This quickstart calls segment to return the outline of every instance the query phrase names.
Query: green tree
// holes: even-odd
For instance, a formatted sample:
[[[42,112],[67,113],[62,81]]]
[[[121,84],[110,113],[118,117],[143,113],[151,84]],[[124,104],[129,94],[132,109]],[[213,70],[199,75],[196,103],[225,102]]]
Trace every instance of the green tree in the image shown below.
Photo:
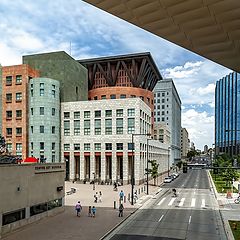
[[[148,171],[149,175],[150,173],[151,175],[154,180],[154,186],[156,186],[156,179],[158,176],[158,169],[159,165],[156,160],[150,160],[149,163],[151,163],[151,168],[147,170],[147,168],[146,171]]]
[[[183,162],[182,160],[178,162],[177,161],[176,165],[178,168],[180,170],[182,166]]]

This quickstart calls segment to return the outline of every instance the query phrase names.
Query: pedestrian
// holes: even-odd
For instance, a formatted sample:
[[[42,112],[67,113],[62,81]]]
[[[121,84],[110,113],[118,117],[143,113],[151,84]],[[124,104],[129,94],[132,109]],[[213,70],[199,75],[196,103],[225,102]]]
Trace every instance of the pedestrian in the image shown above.
[[[80,201],[78,201],[75,207],[76,212],[78,217],[80,217],[80,213],[82,209],[82,207],[80,203]]]
[[[92,217],[92,210],[91,206],[89,206],[88,211],[88,217]]]
[[[102,202],[102,193],[103,192],[99,191],[99,199],[98,197],[99,202]]]
[[[124,193],[122,189],[119,194],[120,202],[122,202],[124,197]]]
[[[123,217],[123,210],[124,208],[122,202],[119,207],[119,217]]]
[[[92,208],[92,217],[95,217],[96,215],[96,207],[94,205]]]
[[[96,193],[94,196],[94,202],[97,203],[98,199],[97,192]]]

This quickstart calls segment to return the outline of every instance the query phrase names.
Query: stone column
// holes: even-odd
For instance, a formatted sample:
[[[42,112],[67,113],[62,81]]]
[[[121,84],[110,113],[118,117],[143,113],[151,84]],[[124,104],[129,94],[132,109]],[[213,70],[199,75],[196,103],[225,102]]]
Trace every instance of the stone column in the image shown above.
[[[128,182],[128,155],[127,151],[124,151],[123,154],[123,184],[127,184]]]
[[[75,166],[76,168],[75,164],[74,153],[73,151],[70,151],[69,166],[70,170],[69,168],[70,172],[70,180],[74,180],[75,178]]]
[[[106,158],[104,152],[101,152],[101,181],[105,181],[106,179]]]
[[[112,153],[112,180],[114,183],[117,179],[117,164],[116,153],[114,150]]]
[[[95,170],[95,153],[92,151],[90,154],[90,180],[93,180],[94,178],[94,174],[92,173],[96,173]]]
[[[30,218],[30,207],[26,207],[25,209],[25,213],[26,219]]]
[[[80,155],[80,181],[83,181],[85,178],[85,166],[84,155],[82,152]]]

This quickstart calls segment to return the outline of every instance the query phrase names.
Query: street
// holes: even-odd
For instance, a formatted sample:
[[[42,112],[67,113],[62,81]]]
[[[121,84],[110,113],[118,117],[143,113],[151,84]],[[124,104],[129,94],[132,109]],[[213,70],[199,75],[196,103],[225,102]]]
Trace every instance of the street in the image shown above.
[[[118,240],[125,239],[177,239],[212,240],[227,239],[222,224],[220,214],[218,210],[218,206],[209,182],[207,171],[203,169],[188,170],[188,173],[183,173],[176,179],[173,182],[164,184],[159,194],[152,198],[152,200],[144,205],[132,216],[128,219],[107,237],[104,239]],[[177,198],[173,197],[172,188],[177,189]]]

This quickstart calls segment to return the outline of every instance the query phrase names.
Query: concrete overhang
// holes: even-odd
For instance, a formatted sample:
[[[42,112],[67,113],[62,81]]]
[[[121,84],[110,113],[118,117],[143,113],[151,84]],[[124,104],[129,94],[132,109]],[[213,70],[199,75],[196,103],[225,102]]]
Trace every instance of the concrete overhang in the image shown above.
[[[174,43],[200,55],[222,65],[240,73],[240,0],[120,0],[84,0],[84,1],[127,21],[169,41]]]

